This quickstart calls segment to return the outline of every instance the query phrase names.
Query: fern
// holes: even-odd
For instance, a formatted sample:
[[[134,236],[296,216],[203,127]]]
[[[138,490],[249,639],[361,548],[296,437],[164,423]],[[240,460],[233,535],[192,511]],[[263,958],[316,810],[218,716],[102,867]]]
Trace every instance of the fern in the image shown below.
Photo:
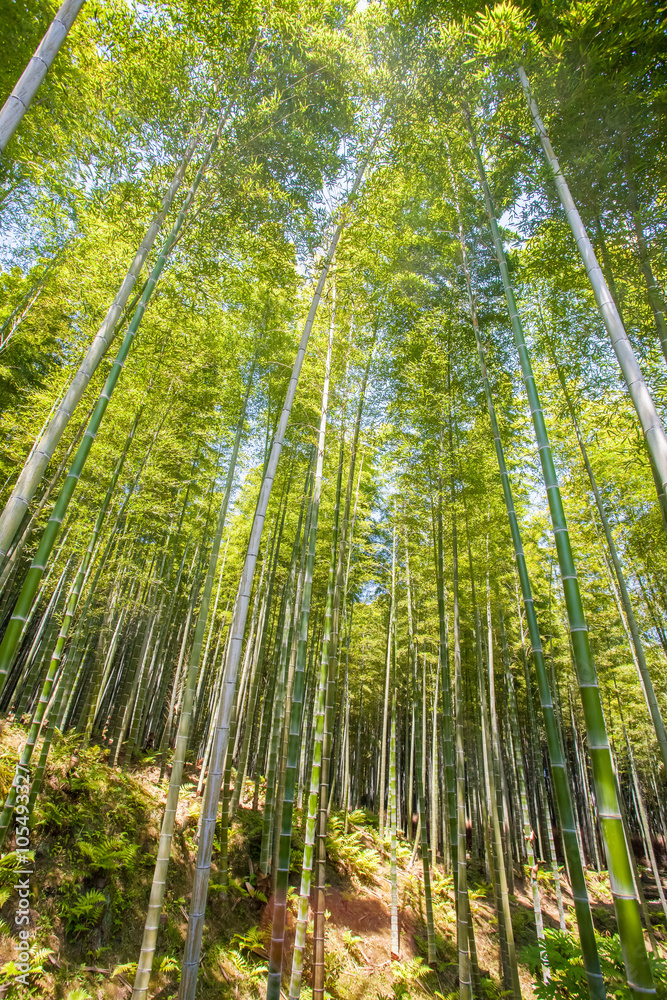
[[[92,995],[83,987],[77,987],[67,992],[66,1000],[92,1000]]]
[[[89,861],[91,866],[94,870],[109,873],[114,872],[121,868],[127,868],[133,863],[138,849],[138,845],[128,843],[124,834],[119,836],[103,838],[100,842],[95,844],[84,841],[79,844],[79,850]]]
[[[26,857],[34,864],[34,851],[29,851],[20,857],[13,851],[6,854],[0,858],[0,886],[3,887],[2,892],[7,894],[0,905],[4,905],[11,894],[11,888],[6,888],[12,886],[19,870],[24,868]]]
[[[115,966],[110,978],[120,975],[126,977],[134,977],[137,970],[137,962],[129,962],[131,963],[126,963]]]
[[[373,882],[379,867],[379,862],[376,851],[363,847],[361,843],[362,832],[356,830],[347,834],[343,832],[343,819],[339,816],[332,816],[328,824],[327,849],[330,859],[338,867],[344,869],[364,883]]]
[[[177,972],[180,978],[180,965],[178,961],[171,956],[165,956],[160,963],[160,972],[165,975],[167,975],[173,972]]]
[[[249,961],[240,951],[232,950],[228,955],[242,978],[243,982],[250,985],[261,986],[265,984],[265,976],[268,970],[267,966],[263,964],[255,964]]]
[[[51,757],[54,764],[61,763],[70,758],[80,749],[84,739],[84,734],[74,731],[70,731],[66,733],[59,733],[58,737],[53,741],[51,751]]]
[[[249,929],[245,935],[239,934],[235,934],[232,939],[232,945],[236,944],[239,949],[247,950],[257,954],[264,955],[266,951],[265,940],[265,934],[257,925]]]
[[[52,801],[48,800],[41,803],[39,816],[36,822],[36,826],[41,827],[52,827],[61,831],[69,826],[70,818],[69,811],[64,804],[59,805]]]
[[[68,933],[78,934],[88,930],[98,923],[102,907],[106,906],[107,900],[103,893],[98,890],[90,890],[81,896],[70,906],[66,906],[64,914],[67,920],[67,927]]]
[[[53,953],[53,949],[46,947],[38,947],[35,945],[29,950],[31,971],[41,970],[44,963],[48,956]]]

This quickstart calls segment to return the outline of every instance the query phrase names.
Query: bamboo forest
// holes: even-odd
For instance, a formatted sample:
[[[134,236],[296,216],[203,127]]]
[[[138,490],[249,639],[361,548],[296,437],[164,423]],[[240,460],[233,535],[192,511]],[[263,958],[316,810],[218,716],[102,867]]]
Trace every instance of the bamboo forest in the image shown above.
[[[90,0],[0,0],[0,998],[71,1000],[459,1000],[667,997],[667,7],[654,0]]]

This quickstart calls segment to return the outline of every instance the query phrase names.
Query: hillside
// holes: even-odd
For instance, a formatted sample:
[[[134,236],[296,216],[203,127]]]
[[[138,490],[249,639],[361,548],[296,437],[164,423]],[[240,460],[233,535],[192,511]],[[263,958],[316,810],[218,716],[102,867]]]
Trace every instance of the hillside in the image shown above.
[[[55,1000],[119,1000],[129,996],[144,919],[165,792],[153,754],[125,771],[109,767],[99,746],[82,749],[80,737],[66,736],[55,742],[44,798],[36,813],[32,834],[36,871],[30,882],[33,943],[29,987],[15,983],[16,939],[12,925],[16,909],[14,852],[5,855],[0,863],[4,920],[0,942],[3,997],[51,997]],[[436,865],[432,886],[438,957],[433,970],[426,963],[423,869],[403,837],[398,844],[400,962],[390,961],[390,889],[388,848],[379,841],[376,817],[358,810],[349,816],[347,834],[341,813],[333,813],[329,823],[326,946],[326,991],[333,999],[356,1000],[427,996],[445,998],[457,995],[456,928],[451,879]],[[243,806],[235,818],[229,845],[230,879],[226,895],[219,882],[219,842],[214,851],[198,996],[243,999],[264,996],[272,911],[270,880],[258,875],[262,820],[260,811]],[[200,805],[196,792],[197,769],[191,768],[182,787],[167,891],[150,997],[165,1000],[177,993],[179,964],[184,941]],[[491,886],[471,870],[471,898],[484,997],[500,997],[498,936]],[[522,879],[516,878],[511,914],[520,957],[522,996],[535,996],[530,960],[535,961],[533,906]],[[606,876],[590,875],[589,884],[596,922],[612,958],[618,946]],[[2,781],[7,786],[12,758],[24,730],[9,723],[2,734]],[[541,878],[545,927],[558,929],[558,913],[548,876]],[[285,965],[290,968],[293,915],[289,919]],[[300,857],[301,840],[293,837],[293,857]],[[298,888],[299,867],[295,865],[290,883]],[[566,984],[553,995],[574,995]],[[311,952],[307,947],[305,983],[309,975]],[[656,938],[664,940],[664,927],[655,926]],[[563,878],[564,902],[571,901]],[[565,961],[570,973],[581,966]],[[616,962],[620,985],[623,970]]]

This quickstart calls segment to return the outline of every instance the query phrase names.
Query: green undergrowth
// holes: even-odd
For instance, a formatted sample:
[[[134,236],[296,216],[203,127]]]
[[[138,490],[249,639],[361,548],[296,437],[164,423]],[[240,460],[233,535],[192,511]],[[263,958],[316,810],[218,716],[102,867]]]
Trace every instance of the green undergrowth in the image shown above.
[[[166,793],[166,783],[158,784],[159,768],[154,755],[137,760],[122,770],[108,766],[105,751],[96,745],[84,747],[80,736],[56,734],[43,793],[32,821],[33,874],[30,879],[32,942],[27,986],[16,981],[15,885],[20,862],[11,850],[0,859],[0,995],[17,998],[48,997],[58,1000],[118,1000],[127,996],[136,968]],[[432,894],[437,950],[436,965],[428,967],[422,862],[401,835],[397,845],[401,918],[401,962],[389,962],[390,887],[389,842],[380,838],[376,816],[359,809],[347,817],[332,811],[327,835],[326,994],[334,1000],[403,1000],[413,997],[455,998],[457,994],[456,918],[452,880],[438,865],[432,869]],[[261,810],[238,809],[228,842],[229,873],[226,883],[220,867],[220,830],[215,839],[198,993],[200,1000],[248,1000],[264,996],[271,926],[271,878],[261,876],[259,865],[263,822]],[[167,1000],[177,993],[202,800],[196,796],[196,771],[186,768],[177,818],[166,897],[149,996]],[[497,973],[497,928],[491,886],[471,871],[470,899],[475,920],[484,997],[503,997]],[[553,975],[550,987],[535,986],[539,1000],[580,995],[582,967],[576,939],[570,934],[548,933]],[[295,810],[284,969],[288,975],[303,848],[301,811]],[[514,932],[526,974],[538,974],[532,909],[513,900]],[[618,939],[610,932],[600,937],[605,973],[618,991],[613,996],[625,997]],[[23,728],[7,724],[0,738],[0,780],[8,787]],[[310,981],[311,951],[310,936],[304,959],[304,984]],[[654,963],[662,999],[665,963]],[[310,990],[304,985],[303,999],[310,1000]]]
[[[539,1000],[587,1000],[589,994],[580,945],[575,935],[557,930],[549,929],[545,933],[546,948],[549,960],[550,978],[549,983],[544,983],[538,975],[540,959],[536,945],[524,949],[523,957],[533,969],[536,977],[535,994]],[[631,994],[627,985],[619,935],[596,933],[596,937],[601,966],[607,989],[607,995],[618,1000],[631,1000]],[[649,954],[658,1000],[667,1000],[667,961]]]

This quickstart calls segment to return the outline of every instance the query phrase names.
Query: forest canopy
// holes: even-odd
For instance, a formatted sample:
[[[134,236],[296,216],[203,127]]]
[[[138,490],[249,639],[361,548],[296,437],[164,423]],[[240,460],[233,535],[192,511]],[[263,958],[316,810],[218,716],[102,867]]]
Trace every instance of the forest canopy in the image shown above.
[[[666,8],[652,0],[504,0],[494,5],[423,0],[226,0],[64,0],[0,0],[0,542],[0,956],[0,980],[16,997],[234,997],[539,997],[667,997],[667,318]],[[29,873],[29,895],[16,896],[19,873]]]

